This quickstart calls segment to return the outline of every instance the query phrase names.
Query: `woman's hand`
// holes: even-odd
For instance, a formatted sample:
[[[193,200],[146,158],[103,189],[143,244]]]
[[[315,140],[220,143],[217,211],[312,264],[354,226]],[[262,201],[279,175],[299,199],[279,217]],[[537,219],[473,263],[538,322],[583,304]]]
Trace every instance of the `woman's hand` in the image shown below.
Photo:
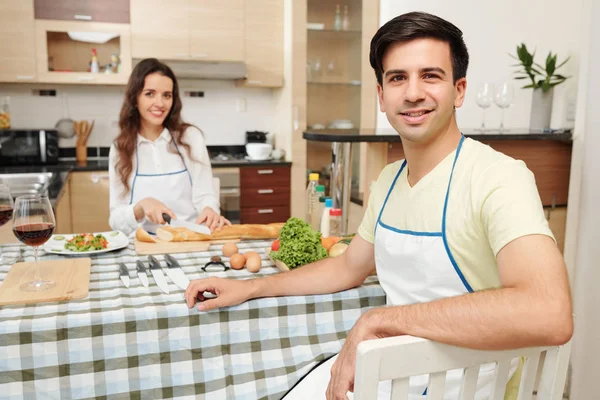
[[[141,200],[134,206],[134,210],[135,216],[138,221],[142,219],[144,216],[154,223],[159,224],[166,224],[161,214],[165,213],[169,215],[172,219],[176,219],[176,214],[165,205],[157,199],[150,197],[148,197]]]
[[[202,211],[194,223],[198,224],[205,223],[207,227],[212,231],[216,230],[220,230],[225,225],[231,226],[231,222],[222,216],[218,214],[210,207],[205,207]]]

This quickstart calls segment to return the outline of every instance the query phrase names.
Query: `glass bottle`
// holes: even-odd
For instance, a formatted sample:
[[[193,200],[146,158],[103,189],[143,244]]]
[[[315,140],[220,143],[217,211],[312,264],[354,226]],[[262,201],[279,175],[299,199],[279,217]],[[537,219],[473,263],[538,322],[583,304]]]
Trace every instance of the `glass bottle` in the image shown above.
[[[318,184],[319,174],[317,173],[311,173],[309,176],[309,182],[306,191],[306,216],[305,220],[310,226],[314,228],[313,224],[314,216],[317,212],[318,206],[318,198],[316,188]]]
[[[342,22],[340,10],[340,5],[338,4],[337,3],[336,8],[334,20],[334,30],[339,31],[342,29]]]
[[[349,30],[349,22],[348,9],[348,5],[345,5],[344,7],[344,11],[342,25],[342,29],[345,31]]]
[[[6,96],[4,97],[0,97],[0,129],[10,129],[11,125],[10,110],[10,97]]]
[[[333,208],[328,212],[330,213],[329,232],[329,236],[341,236],[342,220],[342,210],[338,208]]]

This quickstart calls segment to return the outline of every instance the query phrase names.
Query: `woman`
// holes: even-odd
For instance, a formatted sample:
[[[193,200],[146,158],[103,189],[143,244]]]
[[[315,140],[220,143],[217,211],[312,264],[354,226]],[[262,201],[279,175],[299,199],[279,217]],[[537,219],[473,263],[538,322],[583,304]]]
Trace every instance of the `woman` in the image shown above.
[[[158,226],[165,223],[162,214],[166,213],[172,218],[198,223],[204,223],[212,230],[219,229],[224,225],[230,225],[229,221],[220,215],[219,202],[213,190],[213,178],[209,159],[203,136],[199,129],[182,121],[180,115],[182,106],[177,81],[171,68],[155,59],[144,59],[134,68],[128,82],[119,121],[120,133],[111,147],[109,161],[110,199],[110,226],[129,235],[140,225],[152,234]]]

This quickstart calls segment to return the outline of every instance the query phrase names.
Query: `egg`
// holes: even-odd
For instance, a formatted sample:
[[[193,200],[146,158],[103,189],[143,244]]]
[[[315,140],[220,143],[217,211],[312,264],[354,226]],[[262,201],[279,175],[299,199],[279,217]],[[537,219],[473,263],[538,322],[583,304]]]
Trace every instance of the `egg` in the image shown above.
[[[228,243],[224,245],[223,244],[222,251],[224,256],[227,257],[231,257],[235,254],[238,253],[238,248],[236,244],[234,243]]]
[[[256,256],[260,257],[260,255],[255,251],[249,251],[245,253],[243,253],[243,255],[246,261],[248,261],[248,258],[251,256]]]
[[[254,253],[256,254],[250,254],[247,259],[246,266],[247,270],[251,272],[255,273],[260,271],[262,263],[262,259],[258,253]]]
[[[236,253],[231,256],[230,261],[231,268],[238,270],[243,268],[245,263],[245,260],[243,255]]]

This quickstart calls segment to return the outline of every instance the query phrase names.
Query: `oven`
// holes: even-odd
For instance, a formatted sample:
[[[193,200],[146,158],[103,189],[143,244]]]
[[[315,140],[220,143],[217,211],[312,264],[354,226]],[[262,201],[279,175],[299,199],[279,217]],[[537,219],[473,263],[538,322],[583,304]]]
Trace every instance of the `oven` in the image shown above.
[[[221,214],[233,224],[240,224],[240,175],[239,168],[226,167],[220,168],[213,168],[212,171],[214,177],[219,179],[220,188],[219,197],[221,210]]]

